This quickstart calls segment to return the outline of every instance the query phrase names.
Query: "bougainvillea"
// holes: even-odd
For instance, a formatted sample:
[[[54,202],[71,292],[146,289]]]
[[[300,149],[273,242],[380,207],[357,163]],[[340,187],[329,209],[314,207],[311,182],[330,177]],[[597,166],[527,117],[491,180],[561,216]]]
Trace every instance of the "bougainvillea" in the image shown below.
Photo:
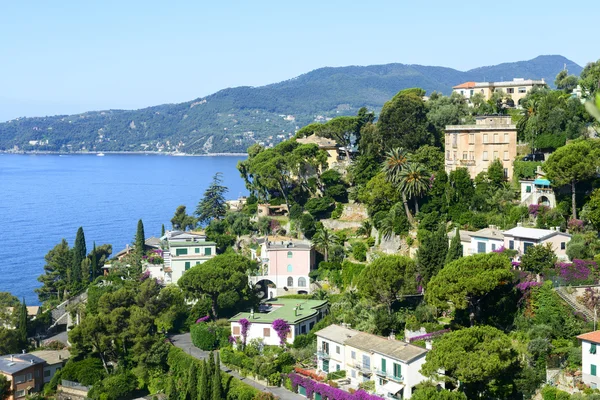
[[[149,270],[147,270],[141,275],[139,280],[142,282],[148,279],[151,275]]]
[[[578,219],[576,219],[570,218],[567,225],[568,226],[568,230],[573,233],[581,232],[583,229],[584,224],[582,220]]]
[[[532,281],[523,281],[516,285],[516,288],[520,290],[521,292],[525,292],[528,290],[532,287],[537,287],[542,285],[542,282]]]
[[[346,392],[338,388],[335,388],[324,383],[320,383],[301,376],[295,373],[290,373],[289,376],[294,391],[298,392],[298,386],[302,386],[306,392],[306,397],[309,399],[313,399],[314,393],[320,394],[322,399],[333,400],[384,400],[381,397],[367,393],[363,390],[359,390],[353,393]]]
[[[538,213],[543,212],[547,209],[547,207],[542,205],[532,204],[533,205],[529,205],[528,209],[529,213],[530,214],[537,217]]]
[[[207,322],[210,319],[209,315],[204,316],[206,317],[202,317],[196,320],[196,324],[197,323]]]
[[[243,318],[238,321],[241,327],[241,330],[242,342],[245,347],[246,344],[246,340],[248,331],[250,327],[251,323],[248,319],[244,318]]]
[[[440,336],[446,333],[450,332],[450,329],[444,329],[442,330],[441,330],[413,337],[409,339],[409,342],[412,342],[422,340],[429,340],[436,337]]]
[[[593,261],[580,260],[576,259],[571,263],[565,262],[556,263],[555,271],[558,277],[565,281],[566,284],[577,284],[594,283],[596,279],[597,264]]]
[[[273,321],[272,326],[273,328],[276,332],[280,340],[280,344],[283,346],[285,344],[288,333],[289,334],[290,330],[290,326],[285,320],[281,319],[277,319]]]

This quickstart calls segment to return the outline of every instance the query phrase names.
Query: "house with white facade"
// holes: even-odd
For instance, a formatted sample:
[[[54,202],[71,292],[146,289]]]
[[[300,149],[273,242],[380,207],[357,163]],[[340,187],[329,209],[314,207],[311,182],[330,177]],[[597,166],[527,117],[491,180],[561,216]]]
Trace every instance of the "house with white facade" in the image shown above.
[[[176,283],[185,271],[189,270],[193,266],[201,264],[210,259],[216,256],[216,242],[206,241],[206,236],[202,233],[178,231],[167,231],[165,235],[161,238],[164,250],[162,252],[164,263],[161,270],[161,266],[149,269],[151,276],[162,280],[166,283]]]
[[[597,348],[600,347],[600,330],[595,331],[577,336],[581,343],[582,349],[582,378],[583,382],[593,388],[600,387],[600,379],[599,375],[600,371],[600,353]]]
[[[462,246],[463,254],[463,256],[467,256],[470,255],[471,241],[471,235],[473,232],[465,230],[459,230],[460,241]],[[447,233],[449,244],[450,245],[452,240],[456,234],[456,229],[454,229]]]
[[[286,321],[290,326],[290,331],[286,339],[288,343],[293,343],[296,336],[308,333],[314,326],[319,321],[328,314],[329,305],[327,300],[318,300],[281,298],[279,299],[275,298],[261,303],[258,309],[240,313],[229,319],[231,326],[232,336],[235,338],[241,338],[242,332],[242,327],[239,321],[243,319],[249,320],[250,324],[246,337],[246,342],[256,339],[261,339],[265,345],[280,345],[280,340],[277,333],[273,327],[273,321],[280,319]]]
[[[253,259],[259,261],[259,270],[249,277],[249,282],[257,287],[262,293],[263,298],[274,298],[288,294],[307,294],[311,292],[309,273],[314,268],[315,260],[315,253],[311,241],[301,241],[285,237],[266,237],[258,241],[259,248],[251,251]]]
[[[516,250],[518,257],[522,256],[530,246],[551,244],[550,245],[559,260],[568,260],[566,252],[567,243],[571,240],[571,235],[567,233],[561,232],[558,228],[550,229],[524,228],[519,222],[516,227],[504,232],[504,248],[512,250]]]
[[[420,372],[421,367],[425,362],[427,349],[397,340],[393,336],[388,338],[358,331],[338,325],[331,325],[315,333],[317,337],[317,346],[318,370],[325,372],[344,370],[352,385],[357,386],[361,383],[370,380],[375,381],[375,392],[382,397],[397,399],[409,399],[412,395],[416,385],[427,380]]]
[[[552,208],[556,208],[556,199],[554,191],[551,187],[551,182],[543,176],[539,176],[535,179],[523,180],[519,181],[521,188],[521,204],[526,206],[533,205],[538,205]]]
[[[469,255],[473,254],[490,253],[504,246],[504,233],[495,226],[491,224],[489,227],[470,233],[471,240],[469,248]]]

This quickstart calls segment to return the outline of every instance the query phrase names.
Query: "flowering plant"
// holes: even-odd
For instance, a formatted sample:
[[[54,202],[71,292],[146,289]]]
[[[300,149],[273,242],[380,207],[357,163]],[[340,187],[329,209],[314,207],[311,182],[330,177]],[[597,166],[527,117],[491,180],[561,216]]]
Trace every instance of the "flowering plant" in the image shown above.
[[[597,270],[597,264],[593,261],[580,260],[576,259],[572,263],[562,262],[557,263],[555,269],[556,274],[567,283],[573,284],[576,283],[592,283],[596,281],[594,277]]]
[[[538,213],[540,213],[546,211],[547,207],[543,205],[533,204],[531,206],[530,204],[528,208],[529,214],[530,214],[536,217],[537,217]]]
[[[204,316],[206,317],[202,317],[196,320],[197,325],[199,323],[206,322],[210,319],[209,315]]]
[[[584,224],[582,220],[578,219],[574,219],[572,218],[568,220],[568,222],[567,226],[569,231],[574,233],[578,232],[582,232]]]
[[[445,329],[441,330],[421,335],[415,336],[409,339],[409,342],[412,342],[422,340],[429,340],[435,337],[437,337],[449,332],[450,332],[450,329]]]
[[[281,319],[277,319],[273,321],[272,326],[273,328],[276,332],[280,340],[280,343],[282,347],[286,341],[287,336],[290,331],[290,326],[285,320]]]
[[[328,400],[383,400],[381,397],[367,393],[363,390],[359,390],[353,393],[346,392],[338,388],[335,388],[324,383],[320,383],[304,377],[292,372],[288,375],[292,384],[292,388],[296,393],[298,390],[298,386],[302,386],[306,391],[306,397],[312,400],[314,392],[320,394],[322,398],[326,398]]]
[[[503,246],[500,247],[492,251],[495,253],[499,253],[499,254],[504,252],[505,251],[505,247]]]
[[[525,292],[529,289],[533,287],[537,287],[542,285],[542,282],[532,281],[523,281],[516,285],[516,288],[520,290],[521,292]]]
[[[141,275],[139,280],[142,282],[143,282],[149,278],[150,276],[151,275],[149,270],[147,270]]]
[[[242,342],[245,347],[246,344],[246,340],[248,331],[250,327],[251,323],[248,319],[244,318],[243,318],[238,321],[241,327],[241,330]]]

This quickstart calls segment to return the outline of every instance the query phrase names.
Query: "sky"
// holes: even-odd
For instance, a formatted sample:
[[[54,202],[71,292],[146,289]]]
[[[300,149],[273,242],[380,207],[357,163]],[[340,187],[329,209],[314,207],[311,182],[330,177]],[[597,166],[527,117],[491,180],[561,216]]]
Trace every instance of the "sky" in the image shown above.
[[[421,1],[392,0],[350,1],[327,0],[275,1],[268,0],[170,1],[106,0],[100,1],[58,0],[3,1],[0,14],[0,121],[23,117],[78,113],[90,110],[113,109],[135,109],[159,104],[189,101],[228,87],[265,85],[294,77],[321,67],[399,63],[447,66],[462,70],[505,62],[527,60],[543,54],[560,54],[581,65],[600,58],[599,30],[585,20],[584,15],[600,15],[600,1],[590,0],[568,3],[544,0],[490,2],[437,0]]]

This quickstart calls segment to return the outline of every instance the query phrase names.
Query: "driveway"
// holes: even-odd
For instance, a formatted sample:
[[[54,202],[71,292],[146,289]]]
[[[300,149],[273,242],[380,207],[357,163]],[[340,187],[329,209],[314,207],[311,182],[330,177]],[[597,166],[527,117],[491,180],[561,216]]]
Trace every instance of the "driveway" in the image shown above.
[[[231,370],[221,363],[220,369],[224,371],[243,382],[261,391],[271,393],[281,400],[303,400],[307,399],[303,396],[293,393],[282,387],[266,387],[247,377],[242,377],[236,372]],[[207,359],[210,353],[199,349],[192,344],[190,333],[183,333],[185,334],[174,335],[171,337],[173,344],[192,356],[200,360]]]

